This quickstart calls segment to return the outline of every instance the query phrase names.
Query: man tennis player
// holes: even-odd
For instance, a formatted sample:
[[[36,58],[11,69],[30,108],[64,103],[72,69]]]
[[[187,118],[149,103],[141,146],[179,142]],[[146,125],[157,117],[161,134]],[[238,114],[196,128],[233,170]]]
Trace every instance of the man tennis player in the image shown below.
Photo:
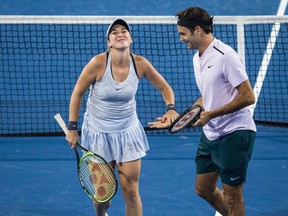
[[[193,58],[193,64],[196,83],[202,96],[194,103],[201,105],[204,111],[201,112],[199,120],[192,126],[203,126],[203,131],[196,155],[196,167],[197,171],[196,180],[196,193],[209,202],[211,206],[224,216],[244,216],[243,185],[244,181],[245,183],[248,164],[252,154],[255,137],[256,127],[252,117],[251,113],[247,107],[255,102],[254,94],[246,72],[243,63],[236,52],[229,46],[214,37],[212,33],[213,27],[213,18],[205,10],[198,7],[191,7],[175,14],[178,19],[177,26],[180,37],[180,41],[186,43],[188,48],[197,50]],[[153,127],[167,127],[167,124],[160,122],[149,123]],[[223,190],[221,190],[216,186],[219,177],[221,178]]]
[[[196,165],[197,169],[196,182],[196,193],[209,202],[211,206],[224,216],[243,216],[245,211],[243,197],[243,183],[245,183],[248,164],[252,154],[255,137],[256,127],[251,114],[247,106],[252,105],[256,100],[243,63],[236,52],[229,46],[217,39],[213,35],[213,17],[210,16],[207,11],[198,7],[191,7],[176,14],[178,19],[177,26],[180,37],[180,41],[187,44],[188,49],[197,49],[197,53],[193,56],[193,65],[196,82],[202,96],[195,102],[202,105],[204,110],[200,115],[199,119],[193,126],[203,126],[203,131],[196,155]],[[223,191],[216,186],[219,175],[222,181]]]

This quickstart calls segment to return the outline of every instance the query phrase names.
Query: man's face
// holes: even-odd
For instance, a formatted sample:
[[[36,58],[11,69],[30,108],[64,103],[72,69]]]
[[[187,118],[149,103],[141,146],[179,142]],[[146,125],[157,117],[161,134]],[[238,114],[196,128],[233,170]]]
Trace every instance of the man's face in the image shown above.
[[[197,49],[198,47],[198,41],[197,34],[195,34],[195,28],[192,33],[191,30],[189,28],[177,25],[177,27],[180,39],[180,42],[185,42],[187,45],[188,49]]]

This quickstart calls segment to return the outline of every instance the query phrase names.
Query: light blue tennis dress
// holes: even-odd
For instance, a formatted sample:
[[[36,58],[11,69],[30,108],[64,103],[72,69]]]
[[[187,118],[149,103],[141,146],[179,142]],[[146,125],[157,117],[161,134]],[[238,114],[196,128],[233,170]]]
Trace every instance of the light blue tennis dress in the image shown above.
[[[149,151],[149,146],[145,132],[142,125],[137,117],[135,95],[138,88],[139,78],[138,78],[134,62],[133,56],[130,57],[130,68],[128,76],[123,82],[118,82],[114,80],[111,69],[111,56],[108,52],[107,64],[105,71],[101,80],[96,82],[91,86],[87,102],[87,106],[82,127],[81,144],[87,149],[100,155],[108,161],[112,161],[114,160],[118,163],[132,161],[140,158],[146,155],[146,151]]]

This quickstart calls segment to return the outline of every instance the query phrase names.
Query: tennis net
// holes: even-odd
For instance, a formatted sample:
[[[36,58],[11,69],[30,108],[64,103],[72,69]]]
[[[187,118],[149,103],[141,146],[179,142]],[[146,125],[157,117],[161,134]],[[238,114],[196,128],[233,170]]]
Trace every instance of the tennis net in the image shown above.
[[[156,69],[164,76],[174,89],[176,101],[177,111],[181,112],[189,106],[200,96],[196,86],[193,72],[192,57],[195,51],[188,50],[179,40],[175,17],[167,16],[149,16],[145,17],[135,16],[110,16],[106,17],[98,16],[0,16],[1,45],[0,62],[0,134],[9,136],[28,135],[45,135],[62,132],[53,119],[54,114],[60,113],[67,122],[70,96],[75,83],[83,67],[93,56],[107,50],[106,37],[106,31],[109,24],[116,18],[123,18],[131,25],[133,41],[132,49],[133,53],[142,55],[152,62]],[[288,64],[288,35],[288,16],[236,16],[230,17],[217,15],[214,19],[214,35],[237,50],[244,62],[258,102],[251,108],[256,123],[287,127],[288,123],[287,107],[288,80],[287,76]],[[143,78],[140,83],[137,95],[137,110],[140,121],[147,130],[147,133],[155,133],[156,130],[148,130],[147,123],[162,115],[166,109],[162,97],[156,89]],[[82,104],[79,119],[79,125],[81,124],[85,110],[87,93]],[[157,131],[156,133],[167,133],[167,130]]]

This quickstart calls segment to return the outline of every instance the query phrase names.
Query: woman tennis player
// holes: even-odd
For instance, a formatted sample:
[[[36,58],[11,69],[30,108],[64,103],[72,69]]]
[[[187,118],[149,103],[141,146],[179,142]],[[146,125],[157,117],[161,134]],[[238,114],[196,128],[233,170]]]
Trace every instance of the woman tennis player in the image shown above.
[[[90,87],[86,110],[82,127],[81,144],[87,149],[100,155],[108,161],[114,169],[117,167],[120,185],[126,204],[126,216],[138,216],[142,215],[142,204],[139,192],[139,179],[141,163],[141,158],[145,156],[149,147],[145,133],[136,113],[136,106],[135,95],[137,91],[139,81],[143,76],[157,88],[162,95],[167,106],[167,111],[163,116],[163,121],[171,123],[176,119],[178,115],[175,111],[174,100],[174,93],[172,89],[166,81],[147,59],[143,57],[130,52],[130,46],[132,42],[132,38],[130,34],[130,28],[126,21],[117,18],[109,27],[106,34],[108,47],[108,52],[102,53],[95,56],[87,63],[77,81],[70,100],[68,132],[66,139],[73,149],[78,141],[77,124],[81,101],[85,92]],[[101,203],[94,202],[95,209],[98,216],[104,216],[111,202]]]

